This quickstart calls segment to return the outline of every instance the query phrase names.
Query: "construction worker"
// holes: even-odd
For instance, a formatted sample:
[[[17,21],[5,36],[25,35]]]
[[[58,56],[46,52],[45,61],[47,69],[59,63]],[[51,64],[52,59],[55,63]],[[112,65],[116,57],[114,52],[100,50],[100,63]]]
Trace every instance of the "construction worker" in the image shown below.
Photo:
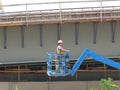
[[[60,67],[61,63],[61,60],[66,60],[66,56],[68,59],[69,57],[67,53],[69,50],[64,49],[63,46],[63,41],[62,40],[58,40],[58,44],[57,42],[58,45],[56,49],[57,58],[58,60],[57,59],[58,65],[56,65],[56,70],[60,69],[59,70],[59,72],[61,72],[61,68],[60,70],[61,66]],[[65,54],[66,52],[65,58],[63,54]],[[67,65],[66,61],[65,62]],[[58,69],[58,67],[59,67],[59,68]]]
[[[64,53],[69,51],[70,50],[63,49],[63,42],[64,41],[60,40],[59,39],[58,44],[56,51],[56,54],[64,54]]]

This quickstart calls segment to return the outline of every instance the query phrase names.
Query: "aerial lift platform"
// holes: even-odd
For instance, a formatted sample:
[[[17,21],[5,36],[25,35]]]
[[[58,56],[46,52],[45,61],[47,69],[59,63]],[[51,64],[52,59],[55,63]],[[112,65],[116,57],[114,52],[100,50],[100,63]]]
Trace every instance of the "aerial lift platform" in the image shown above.
[[[82,52],[82,53],[78,59],[75,63],[72,68],[69,68],[68,62],[69,64],[71,54],[70,52],[64,53],[66,54],[62,54],[50,53],[52,52],[48,53],[47,54],[47,72],[48,76],[64,76],[71,75],[73,76],[80,66],[85,59],[85,58],[89,57],[96,61],[103,63],[107,65],[115,68],[119,70],[120,70],[120,63],[118,62],[116,62],[112,60],[102,56],[92,51],[87,48]]]

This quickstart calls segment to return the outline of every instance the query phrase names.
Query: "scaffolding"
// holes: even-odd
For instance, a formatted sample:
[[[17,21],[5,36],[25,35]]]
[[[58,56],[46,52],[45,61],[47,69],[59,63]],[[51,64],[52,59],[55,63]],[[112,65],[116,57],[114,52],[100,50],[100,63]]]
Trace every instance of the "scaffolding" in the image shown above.
[[[22,4],[4,5],[3,4],[3,9],[5,8],[16,7],[20,7],[22,6],[26,8],[22,11],[10,12],[12,11],[6,12],[1,12],[0,15],[0,26],[17,26],[24,25],[41,24],[59,23],[82,22],[93,22],[109,21],[113,21],[120,20],[120,5],[118,6],[102,6],[102,3],[106,1],[115,1],[113,0],[103,0],[105,1],[99,0],[81,0],[77,1],[69,1],[53,2],[35,3]],[[75,7],[69,8],[62,8],[61,5],[65,3],[65,4],[72,3],[82,3],[85,2],[99,2],[100,4],[100,6],[94,7],[81,7],[73,8]],[[59,8],[55,9],[50,9],[32,10],[28,10],[28,7],[34,5],[38,6],[39,5],[53,5],[55,4],[59,5]]]

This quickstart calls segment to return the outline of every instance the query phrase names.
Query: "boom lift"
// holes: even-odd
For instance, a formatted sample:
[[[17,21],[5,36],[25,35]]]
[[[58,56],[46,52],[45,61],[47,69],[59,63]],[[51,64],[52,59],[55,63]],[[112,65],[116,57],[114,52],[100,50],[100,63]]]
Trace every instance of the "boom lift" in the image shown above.
[[[120,70],[120,63],[114,61],[110,59],[104,57],[100,55],[99,55],[96,53],[92,51],[87,48],[82,52],[82,53],[81,55],[73,66],[72,69],[68,68],[67,66],[68,66],[67,64],[70,60],[70,52],[64,54],[58,55],[55,53],[47,53],[47,72],[48,76],[61,76],[74,75],[78,68],[79,68],[83,61],[86,57],[90,57],[94,59],[94,60],[108,65],[115,68]]]

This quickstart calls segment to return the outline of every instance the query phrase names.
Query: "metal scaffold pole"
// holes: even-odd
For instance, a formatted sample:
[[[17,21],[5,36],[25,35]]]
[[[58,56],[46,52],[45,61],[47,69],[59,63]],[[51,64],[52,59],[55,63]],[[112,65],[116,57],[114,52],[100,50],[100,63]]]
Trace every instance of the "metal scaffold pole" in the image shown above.
[[[61,13],[62,15],[61,6],[61,1],[59,0],[59,8],[60,20],[61,25],[62,23],[62,16]]]
[[[3,8],[2,1],[0,0],[0,11],[3,12],[4,12]]]
[[[28,26],[28,6],[26,2],[26,29]]]
[[[102,23],[102,17],[103,19],[102,12],[102,0],[100,0],[100,18]]]

